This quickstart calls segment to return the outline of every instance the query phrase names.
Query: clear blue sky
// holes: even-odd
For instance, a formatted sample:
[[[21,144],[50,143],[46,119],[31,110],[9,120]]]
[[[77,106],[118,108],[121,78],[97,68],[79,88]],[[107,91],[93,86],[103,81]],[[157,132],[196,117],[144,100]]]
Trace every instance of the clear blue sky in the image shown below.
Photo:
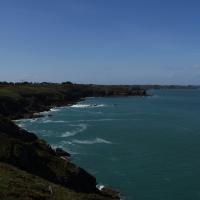
[[[15,81],[25,80],[28,81],[45,81],[60,82],[69,80],[74,82],[85,83],[126,84],[200,84],[200,0],[0,0],[0,80]]]

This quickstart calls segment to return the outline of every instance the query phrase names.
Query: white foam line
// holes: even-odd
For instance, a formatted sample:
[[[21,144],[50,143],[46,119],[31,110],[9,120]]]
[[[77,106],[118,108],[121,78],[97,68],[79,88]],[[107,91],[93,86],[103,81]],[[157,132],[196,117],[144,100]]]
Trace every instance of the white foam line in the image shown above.
[[[29,118],[25,119],[13,120],[17,123],[23,122],[21,123],[26,122],[34,122],[38,120],[40,118],[32,118],[28,119]]]
[[[61,108],[51,108],[50,111],[52,112],[56,112],[61,110]]]
[[[132,118],[128,119],[130,118],[124,119],[110,118],[101,118],[103,119],[98,119],[84,120],[76,120],[76,122],[96,122],[111,121],[115,121],[130,120],[137,120],[135,121],[139,120],[143,120],[144,119]]]
[[[95,138],[97,139],[89,140],[75,140],[71,141],[74,143],[81,144],[90,144],[88,145],[94,144],[98,144],[102,143],[107,144],[111,144],[111,142],[103,139],[101,138]]]
[[[79,127],[75,129],[70,132],[71,131],[67,131],[60,136],[63,137],[68,137],[73,136],[86,130],[87,128],[87,124],[80,124],[76,125],[72,125],[70,126],[75,126]]]
[[[99,105],[95,104],[76,104],[69,107],[76,108],[92,108],[101,107],[105,107],[105,105],[103,104],[97,104]]]
[[[18,124],[17,125],[21,128],[25,128],[25,125],[22,123]]]
[[[51,109],[47,111],[37,112],[33,114],[35,115],[46,115],[52,112],[57,112],[61,110],[62,108],[66,108],[64,107],[55,107],[53,108],[49,108]]]
[[[39,123],[67,123],[67,121],[59,120],[54,120],[56,121],[48,119],[44,119]]]

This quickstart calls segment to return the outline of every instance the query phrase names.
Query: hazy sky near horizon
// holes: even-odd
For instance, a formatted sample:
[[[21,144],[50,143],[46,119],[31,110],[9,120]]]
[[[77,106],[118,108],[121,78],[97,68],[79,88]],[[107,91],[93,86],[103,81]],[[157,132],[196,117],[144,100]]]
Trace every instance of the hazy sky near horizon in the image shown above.
[[[70,81],[82,83],[123,84],[200,84],[200,0],[16,0],[0,0],[0,81],[48,81],[55,82]]]

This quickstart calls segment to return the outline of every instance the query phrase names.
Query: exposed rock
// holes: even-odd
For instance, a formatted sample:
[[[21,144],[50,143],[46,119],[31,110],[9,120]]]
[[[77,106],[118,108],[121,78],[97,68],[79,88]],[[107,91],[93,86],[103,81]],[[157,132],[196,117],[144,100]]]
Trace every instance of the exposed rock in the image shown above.
[[[88,193],[97,191],[96,186],[96,179],[91,175],[86,172],[86,171],[67,160],[62,159],[45,141],[38,139],[35,135],[17,127],[15,124],[8,120],[1,118],[0,123],[0,161],[8,163],[20,168],[28,172],[36,175],[46,179],[57,184],[59,184],[72,189],[78,192],[84,192]],[[60,150],[57,151],[63,154],[68,155],[68,153]]]
[[[24,118],[35,117],[34,113],[45,111],[48,111],[51,107],[58,106],[62,106],[69,105],[76,102],[81,100],[83,98],[93,96],[97,97],[102,96],[146,96],[146,91],[140,87],[126,86],[116,86],[94,85],[72,84],[50,84],[46,85],[40,84],[26,84],[25,87],[22,85],[12,85],[0,85],[0,115],[14,119]]]
[[[70,157],[70,154],[62,149],[63,148],[56,148],[55,151],[58,156],[63,157]]]
[[[108,187],[103,187],[101,190],[102,194],[106,196],[111,197],[113,199],[119,200],[120,198],[120,193]]]

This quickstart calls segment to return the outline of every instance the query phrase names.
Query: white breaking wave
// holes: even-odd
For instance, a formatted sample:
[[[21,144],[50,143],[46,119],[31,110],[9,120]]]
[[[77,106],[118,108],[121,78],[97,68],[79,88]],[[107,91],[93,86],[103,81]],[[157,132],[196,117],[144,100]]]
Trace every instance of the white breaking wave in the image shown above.
[[[40,122],[43,123],[64,123],[68,121],[58,120],[54,120],[56,121],[48,119],[44,119]]]
[[[58,148],[62,148],[65,149],[65,146],[70,145],[73,143],[69,141],[61,141],[61,142],[57,144],[53,144],[50,146],[54,149]]]
[[[34,122],[38,120],[40,118],[28,118],[26,119],[13,120],[17,123],[30,122]]]
[[[106,186],[102,184],[98,184],[97,186],[96,184],[96,188],[100,190],[100,191],[104,189],[105,187]],[[125,198],[121,197],[121,195],[119,193],[120,199],[121,200],[125,200]]]
[[[51,108],[50,111],[52,112],[56,112],[61,110],[58,108]]]
[[[98,104],[100,105],[94,104],[75,104],[77,105],[73,105],[69,107],[76,108],[92,108],[101,107],[105,107],[105,105],[103,104]]]
[[[97,139],[89,140],[75,140],[71,141],[74,143],[81,144],[90,144],[88,145],[93,144],[98,144],[102,143],[107,144],[111,144],[111,142],[103,139],[101,138],[95,138]]]
[[[77,128],[71,131],[67,131],[60,136],[63,137],[68,137],[73,136],[86,130],[87,128],[87,124],[80,124],[76,125],[70,125],[73,126],[77,126]]]
[[[33,114],[37,116],[38,115],[47,115],[52,112],[57,112],[61,110],[61,109],[65,107],[58,107],[60,108],[53,107],[55,108],[51,108],[51,109],[47,111],[37,112]]]
[[[86,108],[91,106],[88,104],[76,104],[78,105],[73,105],[69,107],[76,108]]]
[[[35,116],[40,115],[44,116],[49,114],[51,111],[49,110],[50,111],[45,111],[34,113]]]
[[[27,127],[22,123],[17,124],[19,127],[25,129]]]
[[[102,185],[97,185],[97,187],[96,185],[97,189],[101,190],[100,191],[106,186]]]

